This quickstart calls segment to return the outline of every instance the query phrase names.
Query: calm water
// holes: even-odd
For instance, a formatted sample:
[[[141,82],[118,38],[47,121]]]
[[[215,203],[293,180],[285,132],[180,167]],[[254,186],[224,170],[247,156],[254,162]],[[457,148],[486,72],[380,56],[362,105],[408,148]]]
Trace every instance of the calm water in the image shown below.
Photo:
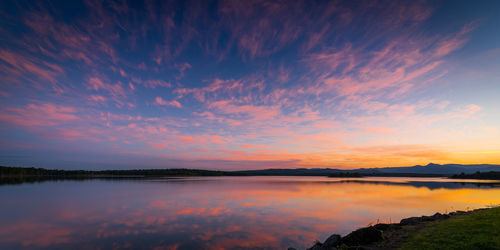
[[[150,248],[157,247],[165,249],[285,249],[289,247],[304,248],[312,245],[315,239],[323,240],[333,233],[345,234],[357,228],[378,222],[395,222],[404,217],[477,208],[500,203],[500,186],[472,183],[455,183],[436,178],[385,178],[337,179],[322,177],[206,177],[144,180],[106,180],[62,181],[0,186],[0,249],[33,248]]]

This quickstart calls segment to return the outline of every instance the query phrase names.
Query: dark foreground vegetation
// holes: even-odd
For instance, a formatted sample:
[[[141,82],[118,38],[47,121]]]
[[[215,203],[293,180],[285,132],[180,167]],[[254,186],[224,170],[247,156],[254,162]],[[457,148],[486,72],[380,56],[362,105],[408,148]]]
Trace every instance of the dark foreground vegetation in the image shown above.
[[[359,229],[343,237],[336,234],[332,235],[322,243],[317,241],[309,250],[359,249],[500,249],[500,207],[480,209],[466,212],[460,211],[445,214],[437,213],[431,216],[414,217],[403,219],[399,223],[387,224],[379,224]]]
[[[449,178],[456,179],[475,179],[494,180],[500,180],[500,172],[491,171],[489,172],[478,172],[471,174],[467,174],[463,173],[455,175],[450,176]]]

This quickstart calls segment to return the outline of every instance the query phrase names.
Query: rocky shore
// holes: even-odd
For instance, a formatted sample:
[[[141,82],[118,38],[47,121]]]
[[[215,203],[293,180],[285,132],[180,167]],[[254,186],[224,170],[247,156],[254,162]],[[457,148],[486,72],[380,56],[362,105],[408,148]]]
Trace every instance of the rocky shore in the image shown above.
[[[454,216],[466,214],[488,209],[487,207],[470,211],[458,211],[446,214],[437,213],[431,216],[412,217],[403,219],[398,223],[387,224],[382,223],[356,230],[343,237],[337,234],[334,234],[327,238],[323,243],[317,242],[306,250],[326,250],[347,249],[366,250],[389,249],[394,249],[398,248],[409,239],[409,234],[416,232],[425,227],[430,223],[446,220]],[[295,248],[288,248],[288,250],[295,250]]]

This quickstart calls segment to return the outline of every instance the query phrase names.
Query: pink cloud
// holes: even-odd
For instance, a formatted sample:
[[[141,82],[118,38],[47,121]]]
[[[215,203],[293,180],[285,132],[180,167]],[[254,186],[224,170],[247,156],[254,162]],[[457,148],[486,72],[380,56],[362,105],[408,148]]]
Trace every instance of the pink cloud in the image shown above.
[[[143,62],[141,63],[136,67],[141,70],[146,70],[147,68],[146,64]]]
[[[246,144],[248,145],[242,145],[243,148],[251,149],[254,148],[259,148],[266,149],[271,147],[268,145],[250,145]]]
[[[127,76],[126,72],[122,69],[119,70],[121,76],[123,77],[127,77]]]
[[[94,15],[88,16],[86,24],[69,24],[53,19],[42,7],[42,10],[27,13],[24,23],[34,31],[36,35],[32,37],[36,45],[31,48],[35,51],[39,50],[47,56],[58,61],[62,59],[69,59],[77,61],[81,61],[89,65],[94,66],[110,59],[113,63],[117,63],[119,59],[115,50],[112,46],[108,45],[109,41],[113,40],[113,36],[112,32],[101,32],[108,29],[113,23],[111,20],[112,16],[107,14],[103,11],[95,12]],[[56,45],[61,52],[53,51]],[[96,4],[94,8],[100,8]]]
[[[168,88],[172,87],[172,84],[168,82],[166,82],[162,80],[156,79],[152,79],[144,80],[136,77],[132,77],[132,81],[135,83],[140,84],[148,88],[154,89],[158,87],[164,87]]]
[[[6,98],[10,96],[10,94],[8,92],[4,91],[0,91],[0,95]]]
[[[161,65],[162,61],[162,57],[160,56],[158,56],[154,58],[153,61],[154,61],[159,65]]]
[[[237,114],[249,116],[250,118],[263,119],[268,119],[277,116],[280,112],[277,107],[265,106],[243,105],[234,105],[231,101],[225,100],[214,102],[209,104],[209,107],[214,109],[223,114]]]
[[[35,57],[25,56],[20,54],[5,50],[0,50],[0,62],[4,62],[3,66],[0,63],[0,70],[6,72],[10,75],[16,75],[18,80],[25,78],[25,75],[31,75],[43,80],[53,83],[57,82],[57,78],[64,73],[63,69],[58,66],[45,61],[43,61]]]
[[[152,146],[156,149],[162,149],[166,148],[166,145],[164,144],[157,143],[159,144],[152,144]]]
[[[29,104],[23,107],[5,107],[0,113],[0,120],[7,123],[22,126],[56,126],[61,124],[74,122],[80,120],[76,113],[76,109],[72,107],[60,106],[48,103],[42,104]]]
[[[62,53],[63,53],[63,55],[69,58],[75,59],[76,60],[80,60],[84,62],[89,65],[92,65],[93,63],[93,62],[85,53],[77,51],[70,50],[68,49],[64,49]]]
[[[71,129],[65,128],[57,128],[53,131],[46,131],[42,133],[42,137],[46,138],[55,139],[60,139],[68,141],[83,141],[81,140],[96,142],[102,142],[103,140],[102,133],[91,129],[81,128],[75,127]]]
[[[199,139],[189,136],[177,136],[177,140],[178,139],[185,142],[189,143],[193,143],[206,142],[206,140],[201,138],[197,138]]]
[[[270,54],[281,49],[296,39],[304,28],[301,22],[304,17],[296,16],[292,16],[290,11],[291,9],[300,8],[300,4],[296,3],[292,4],[276,4],[270,5],[263,2],[225,2],[219,5],[219,10],[221,14],[221,23],[231,31],[232,38],[231,41],[235,41],[235,44],[244,57],[248,56],[250,59]],[[254,20],[251,25],[246,20]],[[282,16],[278,20],[275,16]],[[270,37],[272,37],[273,42],[270,42]]]
[[[88,98],[92,101],[95,102],[106,102],[107,99],[103,96],[99,95],[92,95]]]
[[[155,103],[158,105],[167,106],[173,106],[179,108],[183,107],[182,106],[177,100],[167,101],[166,101],[160,97],[156,97],[155,99]]]
[[[208,135],[206,136],[210,141],[211,143],[222,144],[224,144],[230,142],[231,140],[230,138],[226,138],[221,136],[213,135]]]
[[[475,28],[475,23],[472,23],[465,25],[459,33],[445,37],[440,41],[438,43],[435,49],[435,56],[437,57],[444,56],[462,47],[467,41],[467,40],[464,36]]]
[[[88,81],[88,88],[96,91],[100,90],[104,90],[106,91],[113,96],[122,96],[122,97],[126,96],[126,92],[123,88],[120,82],[113,84],[104,83],[100,78],[96,77],[91,77]]]
[[[179,71],[179,75],[177,76],[176,77],[177,80],[182,79],[184,77],[184,73],[187,69],[191,69],[193,67],[188,63],[187,62],[180,64],[176,64],[175,66],[178,71]]]
[[[364,103],[378,103],[382,105],[389,100],[396,99],[409,94],[418,89],[422,89],[426,85],[447,73],[446,66],[442,57],[462,47],[466,40],[463,36],[468,33],[462,31],[457,34],[446,37],[417,38],[411,43],[407,43],[407,34],[403,34],[378,51],[367,55],[363,48],[355,48],[350,44],[340,49],[334,49],[330,52],[323,52],[310,55],[304,61],[311,67],[311,75],[318,77],[307,86],[289,90],[284,92],[285,96],[294,96],[308,94],[313,94],[318,96],[330,94],[333,90],[337,95],[333,98],[341,101],[339,106],[338,102],[331,102],[337,104],[335,108],[340,111],[344,111],[348,108],[359,109],[374,108]],[[426,45],[434,48],[429,50],[422,50]],[[329,72],[341,72],[331,76]],[[378,101],[385,99],[384,103]],[[416,80],[420,84],[415,84]]]
[[[479,112],[482,108],[480,106],[473,104],[469,104],[471,105],[467,105],[463,110],[462,116],[466,118],[467,117],[469,117]]]
[[[248,89],[252,87],[245,84],[242,81],[229,79],[230,80],[226,80],[215,78],[211,83],[204,87],[200,88],[179,88],[174,90],[174,94],[175,93],[182,97],[189,94],[193,94],[196,99],[201,102],[205,102],[208,97],[216,99],[219,96],[223,94],[227,94],[242,93],[244,88]]]

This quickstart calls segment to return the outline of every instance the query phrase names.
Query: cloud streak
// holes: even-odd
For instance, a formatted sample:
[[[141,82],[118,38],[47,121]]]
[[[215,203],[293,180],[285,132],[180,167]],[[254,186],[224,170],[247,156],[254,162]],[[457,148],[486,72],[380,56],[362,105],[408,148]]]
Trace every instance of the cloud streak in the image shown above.
[[[158,105],[167,106],[173,106],[179,108],[183,107],[182,106],[178,101],[174,100],[170,101],[166,101],[160,97],[156,97],[155,99],[155,103]]]

